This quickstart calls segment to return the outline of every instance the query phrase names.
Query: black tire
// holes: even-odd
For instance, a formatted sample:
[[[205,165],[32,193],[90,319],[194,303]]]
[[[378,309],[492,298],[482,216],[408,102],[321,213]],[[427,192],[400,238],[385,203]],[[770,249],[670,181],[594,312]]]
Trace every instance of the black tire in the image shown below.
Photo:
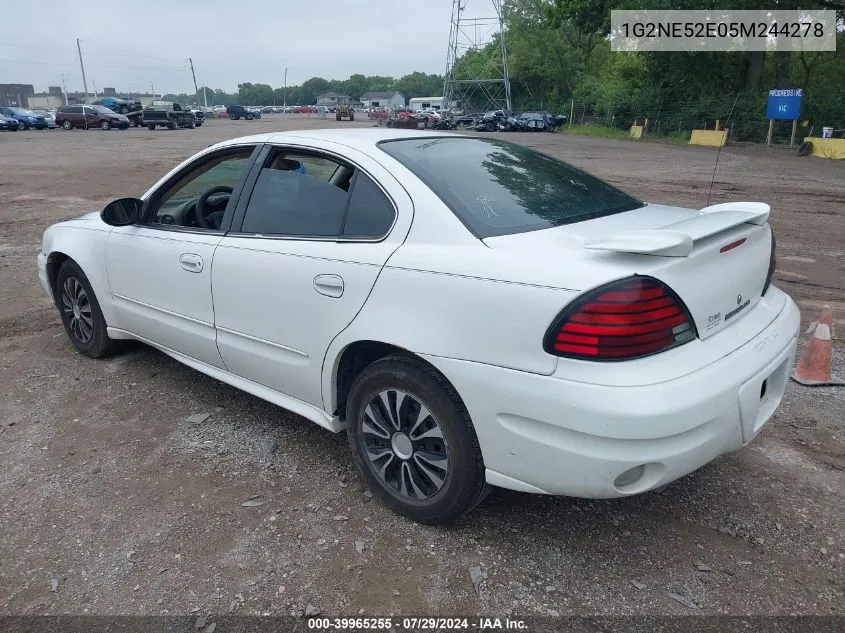
[[[253,120],[254,116],[253,114],[249,113],[245,115],[245,119],[248,120]]]
[[[69,120],[64,120],[61,126],[64,130],[69,131],[73,129],[73,125],[71,121]]]
[[[76,349],[83,355],[93,358],[102,358],[116,351],[118,342],[108,337],[107,326],[98,302],[89,281],[83,272],[73,260],[66,260],[62,265],[57,275],[54,294],[61,318],[67,334]],[[87,313],[91,322],[89,339],[88,324],[81,319],[86,307],[81,307],[76,326],[73,325],[74,310],[73,305],[87,305]],[[68,306],[68,300],[76,288],[81,288],[86,300],[73,304],[72,298]]]
[[[346,409],[348,439],[356,465],[369,486],[389,506],[398,513],[417,522],[435,525],[453,521],[475,508],[486,496],[490,489],[485,480],[485,470],[480,448],[469,414],[455,390],[439,372],[411,356],[393,355],[379,360],[366,367],[352,385]],[[403,391],[409,404],[400,408],[397,418],[405,418],[408,427],[412,424],[411,417],[416,418],[417,407],[421,402],[432,415],[423,419],[426,430],[422,435],[429,435],[434,428],[439,428],[441,435],[422,444],[422,437],[413,440],[414,431],[401,432],[407,425],[400,423],[400,429],[386,426],[393,434],[389,441],[363,429],[365,412],[373,399],[384,391]],[[421,478],[416,453],[446,455],[448,465],[439,488],[432,478]],[[398,471],[396,487],[376,472],[376,464],[367,456],[367,442],[375,441],[394,447],[386,455],[390,460],[380,464],[385,473]],[[395,442],[397,435],[404,435],[411,447],[407,457],[402,458]],[[414,494],[415,498],[400,491],[402,486]],[[428,495],[420,499],[418,492]],[[417,472],[416,480],[410,473]],[[385,450],[375,446],[374,451]]]
[[[171,120],[167,125],[168,129],[173,130],[177,129],[177,123],[175,120]]]
[[[151,131],[155,131],[156,127],[156,125],[154,124],[147,124],[147,128]]]
[[[341,115],[339,114],[337,114],[336,117],[336,121],[341,121],[342,119]]]
[[[24,131],[28,131],[30,128],[30,126],[24,123],[23,125],[22,123],[23,129]]]
[[[126,105],[121,105],[120,107],[119,105],[118,112],[121,114],[126,114],[128,111],[128,109]]]
[[[350,122],[354,121],[354,114],[352,113],[350,113],[349,118]]]
[[[813,146],[812,142],[808,141],[804,141],[806,142],[802,142],[798,149],[798,155],[804,157],[802,156],[807,156],[811,153]]]
[[[101,121],[99,126],[101,130],[107,131],[111,129],[111,124],[108,120],[105,120]]]

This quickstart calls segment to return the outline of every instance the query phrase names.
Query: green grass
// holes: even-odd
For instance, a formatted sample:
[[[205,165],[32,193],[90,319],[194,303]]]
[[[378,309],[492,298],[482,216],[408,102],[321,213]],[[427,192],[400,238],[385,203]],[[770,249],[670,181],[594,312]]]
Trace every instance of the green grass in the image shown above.
[[[600,125],[592,124],[576,124],[571,126],[567,125],[561,128],[561,133],[567,134],[606,138],[619,140],[626,139],[630,139],[628,131]]]
[[[688,144],[691,135],[691,131],[687,130],[685,131],[677,132],[673,132],[669,134],[662,138],[671,143],[680,144]]]

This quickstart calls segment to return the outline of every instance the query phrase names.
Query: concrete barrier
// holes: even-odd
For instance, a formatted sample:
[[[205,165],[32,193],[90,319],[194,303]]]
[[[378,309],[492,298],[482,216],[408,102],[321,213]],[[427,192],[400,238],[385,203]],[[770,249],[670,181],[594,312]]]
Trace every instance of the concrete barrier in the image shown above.
[[[809,155],[833,159],[845,159],[845,139],[826,138],[816,137],[805,137],[803,141],[812,143],[812,149]]]
[[[727,135],[727,130],[692,130],[689,144],[695,145],[699,145],[716,147],[720,147],[726,145]]]

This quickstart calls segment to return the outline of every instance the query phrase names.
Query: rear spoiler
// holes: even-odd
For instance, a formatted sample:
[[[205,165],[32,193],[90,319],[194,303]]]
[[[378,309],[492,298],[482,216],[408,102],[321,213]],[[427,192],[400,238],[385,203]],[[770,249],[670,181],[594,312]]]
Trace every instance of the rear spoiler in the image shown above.
[[[584,244],[584,248],[589,249],[672,257],[685,257],[690,254],[696,241],[712,236],[745,223],[763,225],[768,221],[770,213],[770,205],[758,202],[731,202],[708,206],[700,210],[696,216],[656,229],[629,231],[592,240]]]

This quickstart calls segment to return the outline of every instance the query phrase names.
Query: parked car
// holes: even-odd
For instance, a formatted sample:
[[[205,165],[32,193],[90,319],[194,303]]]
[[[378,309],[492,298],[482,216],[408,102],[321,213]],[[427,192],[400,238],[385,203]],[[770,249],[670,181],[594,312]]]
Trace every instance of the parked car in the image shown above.
[[[20,123],[24,130],[28,130],[30,128],[34,128],[38,130],[46,129],[47,125],[44,118],[25,108],[0,106],[0,113],[8,117],[16,119]]]
[[[228,117],[232,120],[238,120],[242,118],[248,120],[252,120],[256,117],[255,113],[240,105],[232,105],[227,108]]]
[[[155,130],[157,126],[166,127],[169,129],[186,128],[192,128],[196,127],[196,119],[194,114],[177,103],[162,101],[154,101],[152,107],[144,109],[141,122],[144,125],[150,130]]]
[[[130,100],[114,97],[104,97],[93,102],[94,105],[101,105],[121,114],[137,111],[141,111],[143,107],[140,101],[134,100]]]
[[[194,115],[195,121],[195,127],[201,127],[205,120],[205,112],[201,109],[191,109],[190,112]]]
[[[22,129],[22,126],[17,119],[7,116],[3,114],[0,114],[0,130],[15,131]]]
[[[105,106],[97,105],[69,105],[58,108],[55,118],[57,125],[66,130],[77,128],[89,129],[96,128],[107,130],[115,127],[123,130],[129,128],[130,122],[126,116],[115,112]]]
[[[57,128],[58,126],[55,120],[55,115],[51,112],[47,110],[40,109],[36,109],[32,111],[38,116],[42,116],[44,120],[47,128]]]
[[[354,462],[369,486],[391,508],[419,522],[444,523],[474,508],[492,485],[528,492],[595,498],[625,497],[658,488],[755,439],[780,404],[794,360],[801,315],[792,299],[772,284],[776,260],[769,205],[756,202],[729,202],[696,209],[645,203],[583,171],[534,150],[495,139],[443,133],[379,129],[300,131],[234,138],[205,148],[161,178],[140,199],[120,198],[97,212],[48,227],[36,260],[39,280],[57,308],[69,339],[81,355],[98,358],[114,352],[120,339],[140,340],[203,373],[286,408],[334,432],[346,430]]]

